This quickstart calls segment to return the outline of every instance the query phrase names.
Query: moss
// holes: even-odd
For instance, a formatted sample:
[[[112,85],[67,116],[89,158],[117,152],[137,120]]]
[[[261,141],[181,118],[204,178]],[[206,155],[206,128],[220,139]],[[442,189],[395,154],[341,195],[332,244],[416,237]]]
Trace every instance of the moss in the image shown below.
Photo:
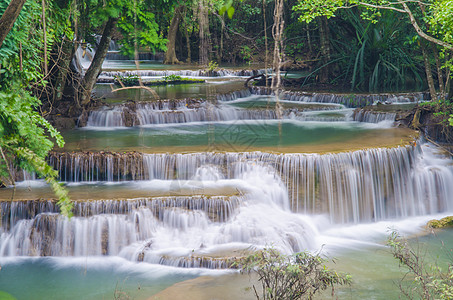
[[[427,223],[427,227],[430,228],[444,228],[453,227],[453,216],[449,216],[438,220],[431,220]]]

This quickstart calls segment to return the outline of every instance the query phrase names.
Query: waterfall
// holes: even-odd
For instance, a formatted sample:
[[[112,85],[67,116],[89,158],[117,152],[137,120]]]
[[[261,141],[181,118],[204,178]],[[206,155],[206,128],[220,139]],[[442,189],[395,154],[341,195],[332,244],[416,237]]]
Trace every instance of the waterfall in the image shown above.
[[[384,121],[389,121],[394,122],[396,118],[396,113],[390,112],[377,112],[368,110],[360,109],[361,110],[356,110],[353,115],[353,120],[356,121],[360,122],[377,123]]]
[[[163,101],[143,103],[130,103],[123,105],[117,105],[113,107],[105,106],[97,110],[94,110],[89,113],[86,128],[96,128],[103,127],[108,128],[138,126],[157,124],[167,124],[197,122],[212,122],[242,120],[270,120],[277,119],[278,116],[272,104],[267,108],[240,108],[224,104],[220,104],[216,105],[206,101],[184,100],[173,100],[169,101]],[[338,107],[323,106],[314,108],[306,107],[282,109],[282,119],[293,119],[301,121],[323,121],[327,122],[336,121],[347,121],[351,119],[352,111],[347,109],[338,109]],[[325,111],[329,111],[332,114],[321,114]]]
[[[295,212],[328,214],[331,222],[348,223],[369,222],[402,217],[431,214],[448,210],[453,208],[448,196],[453,191],[448,182],[453,182],[452,167],[445,162],[441,165],[433,164],[429,161],[433,155],[427,147],[400,147],[388,149],[373,149],[334,154],[279,154],[258,152],[242,153],[193,153],[187,154],[91,153],[52,153],[49,160],[52,166],[59,170],[60,178],[65,181],[96,181],[152,180],[187,180],[195,178],[201,166],[216,166],[224,178],[235,179],[238,173],[236,168],[240,168],[249,162],[253,162],[272,167],[282,179],[288,190],[291,209]],[[106,163],[109,158],[112,164]]]
[[[121,200],[74,201],[74,217],[69,220],[58,214],[58,209],[55,202],[42,200],[5,202],[1,202],[3,231],[0,238],[0,256],[11,255],[73,256],[90,255],[117,255],[122,248],[138,240],[143,240],[152,236],[153,227],[158,223],[183,230],[195,222],[199,222],[200,217],[192,220],[181,210],[198,211],[208,216],[208,219],[202,218],[202,222],[227,222],[244,199],[237,196],[224,197],[226,196],[208,197],[201,196],[183,197],[176,196]],[[181,209],[179,213],[174,209]]]
[[[318,247],[315,237],[319,234],[310,215],[323,214],[326,222],[332,224],[357,224],[433,214],[453,210],[452,194],[453,170],[449,159],[444,158],[428,145],[381,149],[375,149],[333,154],[282,154],[259,152],[236,153],[143,154],[134,152],[124,153],[52,153],[48,160],[66,181],[124,181],[128,187],[140,186],[144,194],[159,190],[163,196],[126,199],[103,199],[74,202],[74,217],[69,219],[60,215],[54,201],[48,200],[1,202],[0,256],[85,256],[116,255],[132,261],[142,261],[181,267],[228,268],[242,255],[255,248],[265,247],[270,241],[285,254]]]
[[[254,70],[237,70],[223,69],[213,70],[214,71],[206,70],[144,70],[122,71],[109,71],[101,72],[100,78],[104,79],[109,78],[113,78],[116,76],[120,76],[124,77],[129,76],[138,75],[142,77],[161,77],[173,75],[181,76],[194,77],[222,77],[233,76],[248,77],[266,73],[264,69]]]
[[[124,107],[120,106],[117,106],[112,108],[106,107],[101,108],[103,109],[92,111],[90,112],[87,123],[87,127],[120,127],[124,126],[123,117],[124,111]]]
[[[425,93],[390,94],[345,94],[323,93],[316,93],[293,91],[284,91],[280,96],[281,100],[312,103],[324,103],[341,104],[347,107],[361,107],[374,104],[379,102],[388,104],[405,103],[414,103],[429,100],[429,96]],[[271,89],[263,87],[251,87],[247,90],[237,91],[231,93],[218,95],[217,98],[220,101],[230,101],[254,95],[274,95]]]
[[[152,261],[156,258],[160,263],[172,265],[184,255],[189,263],[185,262],[184,266],[200,266],[211,267],[228,266],[222,263],[223,259],[212,259],[214,255],[232,247],[240,249],[246,249],[253,245],[265,246],[269,238],[277,241],[277,246],[287,253],[308,248],[313,241],[314,232],[310,225],[301,217],[292,213],[287,209],[289,200],[283,183],[272,167],[246,163],[234,169],[236,180],[222,179],[215,169],[199,169],[195,177],[209,185],[209,178],[214,185],[237,185],[244,190],[244,195],[216,196],[171,196],[141,199],[84,201],[75,203],[74,216],[70,219],[57,214],[54,201],[34,201],[2,202],[2,228],[0,234],[0,255],[7,256],[27,255],[56,256],[118,255],[132,260],[143,261]],[[281,237],[282,225],[286,233]]]
[[[127,125],[133,126],[137,125],[166,124],[179,123],[217,121],[222,121],[264,119],[276,119],[278,114],[272,109],[254,109],[256,110],[240,109],[225,105],[215,105],[205,101],[195,108],[188,107],[187,104],[178,106],[173,108],[159,107],[152,103],[138,103],[134,111],[126,106],[104,107],[99,110],[90,112],[86,126],[89,127],[123,127]],[[294,110],[288,110],[285,115],[289,117],[291,113],[295,114]],[[130,118],[130,122],[125,121]],[[184,104],[183,100],[180,104]]]

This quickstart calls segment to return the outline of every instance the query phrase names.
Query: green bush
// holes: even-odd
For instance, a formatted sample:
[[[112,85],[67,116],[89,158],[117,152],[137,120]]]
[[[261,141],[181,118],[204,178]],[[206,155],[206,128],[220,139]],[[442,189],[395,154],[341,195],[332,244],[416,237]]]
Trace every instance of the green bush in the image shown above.
[[[432,266],[425,263],[423,255],[426,251],[422,252],[419,244],[417,247],[412,247],[407,240],[402,238],[397,232],[392,232],[387,243],[391,250],[392,256],[399,261],[400,265],[407,269],[407,274],[402,278],[406,280],[408,276],[413,279],[408,287],[403,287],[400,283],[400,289],[402,294],[409,299],[417,298],[426,300],[433,299],[440,299],[442,300],[453,299],[453,261],[449,262],[447,270],[443,270],[437,265]]]
[[[182,77],[178,75],[173,74],[171,75],[165,76],[164,75],[163,80],[168,81],[181,81],[183,78]]]
[[[130,75],[125,76],[119,75],[115,75],[114,78],[115,82],[121,83],[125,85],[126,86],[135,86],[139,85],[139,79],[138,75],[132,74]]]
[[[265,248],[265,249],[250,255],[240,260],[238,263],[242,272],[256,272],[261,286],[261,293],[253,286],[256,298],[266,300],[291,299],[295,300],[305,298],[311,299],[317,293],[330,287],[333,289],[335,285],[346,285],[351,283],[351,277],[346,274],[341,274],[329,269],[325,265],[326,259],[322,258],[319,254],[313,254],[306,252],[302,252],[289,255],[284,255],[274,248]]]

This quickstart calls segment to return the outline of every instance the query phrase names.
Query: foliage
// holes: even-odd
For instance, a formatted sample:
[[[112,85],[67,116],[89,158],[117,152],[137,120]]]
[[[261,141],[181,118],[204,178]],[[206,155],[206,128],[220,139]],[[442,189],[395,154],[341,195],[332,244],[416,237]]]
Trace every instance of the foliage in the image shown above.
[[[306,1],[298,0],[296,5],[292,9],[300,13],[299,21],[310,23],[316,18],[321,16],[325,16],[328,18],[336,17],[338,15],[338,11],[347,8],[358,7],[365,8],[361,13],[362,18],[377,22],[377,18],[381,16],[380,8],[383,9],[390,9],[400,5],[397,1],[394,2],[386,0],[367,0],[363,1],[357,0],[310,0]]]
[[[433,12],[429,20],[429,22],[432,26],[431,32],[441,37],[445,42],[453,44],[453,4],[451,0],[438,0],[433,2]]]
[[[122,76],[124,75],[115,75],[114,78],[115,82],[120,82],[126,86],[135,86],[139,84],[139,79],[138,75],[134,74],[129,74],[131,75]]]
[[[178,81],[184,79],[181,76],[173,74],[167,76],[165,76],[162,78],[166,81]]]
[[[243,45],[240,50],[240,54],[242,55],[242,59],[247,63],[250,64],[253,58],[252,51],[252,49],[246,45]]]
[[[327,261],[318,254],[313,255],[307,252],[302,252],[291,255],[284,255],[274,248],[267,248],[242,259],[239,263],[243,272],[250,272],[255,271],[262,286],[261,297],[255,286],[253,286],[255,293],[257,299],[299,299],[306,298],[310,299],[317,293],[330,287],[333,289],[335,285],[343,285],[352,283],[349,275],[341,274],[327,268],[324,264]]]
[[[446,271],[437,266],[430,266],[425,263],[421,255],[420,250],[415,249],[409,244],[407,240],[403,239],[395,230],[390,236],[387,243],[391,250],[393,257],[397,259],[401,265],[407,269],[407,273],[403,279],[407,276],[413,277],[412,284],[408,289],[400,285],[401,292],[409,299],[413,299],[415,293],[422,299],[453,299],[453,261],[450,262]]]
[[[210,72],[215,71],[218,67],[218,63],[214,61],[210,61],[208,65],[207,71],[208,70]]]
[[[42,70],[43,52],[44,44],[43,40],[44,32],[41,25],[42,17],[42,9],[38,2],[31,2],[27,1],[2,46],[0,50],[1,73],[0,88],[0,185],[14,184],[14,170],[23,169],[45,178],[59,199],[58,203],[63,214],[70,216],[72,205],[68,197],[67,191],[57,182],[57,173],[45,162],[45,158],[50,150],[54,147],[54,142],[61,147],[65,144],[59,132],[38,112],[41,101],[31,94],[30,89],[37,86],[45,87],[46,83]],[[64,1],[60,3],[50,1],[46,17],[50,21],[46,28],[47,46],[48,54],[56,43],[61,41],[62,36],[71,36],[71,31],[67,29],[68,19],[62,17],[65,13],[67,8]],[[8,4],[3,0],[0,4],[0,10],[4,10]]]
[[[120,41],[122,46],[120,49],[123,55],[133,57],[135,50],[135,42],[139,48],[147,48],[155,53],[156,50],[167,51],[166,46],[167,40],[163,38],[159,32],[159,27],[155,19],[155,15],[149,9],[144,0],[136,0],[133,6],[127,6],[125,10],[124,10],[118,23],[118,27],[123,37]]]
[[[62,147],[64,143],[62,136],[35,110],[40,103],[40,101],[22,88],[18,88],[17,84],[8,89],[3,88],[0,92],[0,147],[2,154],[0,157],[0,179],[4,184],[7,180],[14,183],[14,175],[10,167],[20,168],[31,172],[35,172],[40,176],[44,177],[51,187],[59,199],[58,203],[63,214],[69,216],[72,208],[72,204],[69,199],[67,192],[57,181],[57,172],[50,167],[44,160],[46,155],[54,146],[53,142],[48,139],[49,134],[55,140],[58,146]]]
[[[351,48],[350,39],[337,39],[340,41],[344,41],[348,40],[349,45],[339,45],[339,49],[355,49],[348,55],[348,51],[340,50],[339,53],[344,53],[343,60],[345,65],[341,68],[347,70],[349,66],[350,74],[345,73],[345,77],[350,78],[351,90],[366,90],[371,92],[386,91],[390,90],[395,91],[407,90],[409,84],[419,83],[414,86],[421,86],[424,78],[424,71],[420,62],[416,60],[418,53],[414,51],[414,48],[409,41],[410,34],[407,25],[399,19],[395,17],[395,13],[390,11],[383,12],[379,22],[375,23],[365,20],[359,18],[358,13],[349,10],[345,12],[345,19],[355,31],[356,37],[355,42]]]
[[[235,9],[233,5],[233,0],[227,0],[224,5],[221,6],[219,10],[219,15],[223,16],[226,13],[231,20],[235,12]],[[242,0],[241,1],[242,3]]]
[[[14,25],[0,49],[0,62],[2,67],[0,83],[2,87],[12,81],[21,80],[30,81],[42,78],[40,67],[43,44],[42,39],[42,32],[39,28],[35,28],[34,24],[40,17],[41,6],[34,2],[27,1],[25,4]],[[0,1],[0,11],[4,11],[8,5],[8,1]],[[20,70],[20,47],[22,50],[23,63],[22,70]]]

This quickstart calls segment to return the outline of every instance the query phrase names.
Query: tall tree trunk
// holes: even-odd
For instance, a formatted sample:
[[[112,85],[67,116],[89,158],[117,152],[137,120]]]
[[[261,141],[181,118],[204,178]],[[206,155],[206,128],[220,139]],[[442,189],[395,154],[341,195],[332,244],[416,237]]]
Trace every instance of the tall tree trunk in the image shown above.
[[[165,54],[164,63],[165,64],[178,64],[180,63],[176,56],[175,46],[177,34],[182,17],[182,13],[184,9],[184,7],[182,4],[178,4],[175,9],[171,22],[168,34],[167,50]]]
[[[319,82],[323,83],[327,83],[329,81],[330,73],[330,67],[331,55],[330,53],[329,30],[326,16],[322,16],[318,18],[320,38],[321,50],[322,59],[321,60],[323,66],[320,70]]]
[[[212,39],[213,44],[217,46],[213,49],[215,56],[215,58],[217,62],[221,62],[221,58],[219,53],[219,49],[218,45],[220,44],[217,35],[217,25],[215,29],[215,34],[213,34]]]
[[[184,6],[184,12],[182,18],[183,23],[184,27],[184,36],[186,44],[187,52],[186,64],[187,63],[191,64],[191,49],[190,45],[189,28],[187,20],[187,13],[188,9],[187,6]]]
[[[55,71],[51,74],[52,78],[52,84],[53,88],[52,97],[52,102],[55,102],[61,100],[69,70],[69,66],[74,54],[74,45],[72,41],[64,37],[61,45],[54,50],[52,56],[54,59],[51,69],[55,69]]]
[[[431,98],[431,100],[437,100],[437,96],[435,87],[432,73],[428,55],[426,48],[424,44],[421,44],[422,53],[424,61],[425,68],[425,72],[427,77],[427,81]]]
[[[190,38],[189,36],[187,24],[185,24],[185,30],[184,28],[186,42],[187,52],[187,57],[186,62],[190,64],[191,62],[191,49]]]
[[[11,0],[10,4],[8,6],[0,19],[0,47],[1,47],[9,32],[12,28],[22,8],[26,1],[27,0]]]
[[[266,89],[268,86],[268,40],[267,31],[266,12],[266,1],[264,0],[262,0],[263,18],[264,35],[265,49],[265,77]]]
[[[210,36],[209,31],[209,23],[208,12],[205,4],[205,0],[199,0],[199,9],[198,13],[199,27],[199,37],[200,41],[199,48],[199,65],[208,65],[209,61],[210,44],[209,37]]]
[[[113,31],[118,20],[118,18],[114,18],[110,17],[106,23],[103,32],[102,37],[99,44],[94,57],[88,69],[83,78],[81,87],[80,104],[85,105],[89,103],[91,98],[91,94],[92,90],[101,71],[103,62],[107,54]]]
[[[220,64],[223,59],[224,45],[224,37],[225,25],[224,21],[222,21],[221,24],[220,42],[220,48],[219,52],[220,59],[219,57],[219,62]],[[222,18],[223,19],[223,15]]]
[[[452,89],[450,81],[447,81],[446,88],[446,90],[447,94],[446,99],[452,100],[453,98],[453,87]]]
[[[284,0],[275,0],[274,17],[274,23],[272,29],[272,33],[274,40],[273,68],[276,75],[273,77],[271,86],[276,98],[276,111],[278,119],[282,118],[283,110],[282,112],[282,107],[279,101],[281,82],[280,70],[281,66],[283,50],[283,35],[284,29],[283,6]],[[279,124],[279,132],[281,135],[281,124]]]
[[[442,67],[439,56],[438,51],[435,45],[431,43],[431,45],[433,53],[436,63],[437,72],[438,78],[438,82],[440,93],[440,99],[445,99],[445,98],[447,94],[444,79]]]

